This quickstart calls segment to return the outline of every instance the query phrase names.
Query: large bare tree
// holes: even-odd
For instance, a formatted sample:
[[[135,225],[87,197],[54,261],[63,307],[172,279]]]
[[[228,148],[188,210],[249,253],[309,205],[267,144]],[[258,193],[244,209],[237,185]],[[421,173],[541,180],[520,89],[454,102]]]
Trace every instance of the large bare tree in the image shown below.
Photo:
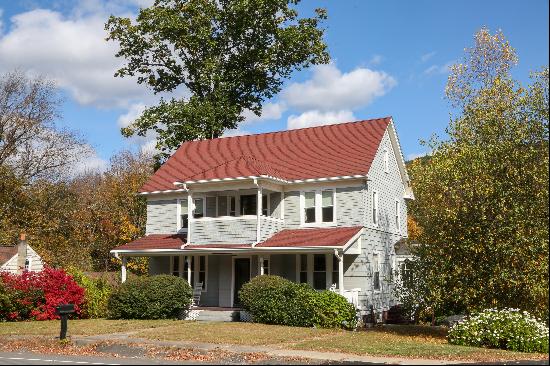
[[[56,128],[54,122],[60,117],[59,110],[61,99],[57,88],[54,82],[43,77],[29,77],[22,71],[16,70],[0,76],[0,165],[10,166],[20,177],[30,181],[37,179],[60,180],[70,175],[70,168],[78,161],[84,158],[91,153],[90,147],[86,144],[72,131]]]

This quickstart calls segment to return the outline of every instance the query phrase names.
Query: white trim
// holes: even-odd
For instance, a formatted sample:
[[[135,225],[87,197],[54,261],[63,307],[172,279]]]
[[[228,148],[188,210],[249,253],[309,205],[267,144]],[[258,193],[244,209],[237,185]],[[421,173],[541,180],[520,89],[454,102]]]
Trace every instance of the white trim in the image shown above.
[[[232,265],[231,288],[231,307],[234,307],[234,298],[235,278],[235,259],[244,258],[248,258],[250,266],[249,265],[250,278],[252,278],[252,255],[238,255],[232,257],[232,262],[231,267]]]
[[[357,233],[344,244],[343,249],[343,253],[348,254],[352,254],[357,255],[361,254],[362,240],[361,242],[363,231],[364,233],[364,228],[361,228]],[[356,250],[351,250],[353,245],[356,241],[358,241],[357,246],[357,248],[352,248]]]
[[[389,173],[389,153],[387,147],[383,152],[383,159],[384,171],[385,173]]]
[[[401,204],[400,200],[396,198],[394,208],[396,212],[395,213],[394,218],[396,225],[396,230],[399,234],[401,231]]]

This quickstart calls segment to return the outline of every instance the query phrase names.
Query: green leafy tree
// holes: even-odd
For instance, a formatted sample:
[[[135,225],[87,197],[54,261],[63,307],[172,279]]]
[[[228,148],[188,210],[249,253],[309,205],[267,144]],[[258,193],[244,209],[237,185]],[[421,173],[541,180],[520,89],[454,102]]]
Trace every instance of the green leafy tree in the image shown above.
[[[448,140],[442,141],[435,137],[428,144],[434,154],[428,159],[417,159],[409,167],[417,200],[410,205],[412,215],[421,228],[419,240],[422,244],[415,248],[417,259],[412,266],[415,280],[411,289],[399,291],[409,302],[418,304],[416,310],[430,308],[434,314],[475,311],[490,307],[518,307],[544,317],[548,317],[548,208],[549,159],[548,140],[548,67],[532,75],[532,83],[525,87],[511,77],[510,68],[517,63],[517,55],[500,31],[493,35],[485,27],[476,34],[474,47],[466,50],[465,62],[452,67],[445,93],[454,109],[448,129]]]
[[[137,82],[148,86],[156,93],[174,91],[182,85],[189,93],[187,98],[163,100],[157,105],[146,109],[136,121],[121,132],[126,136],[136,135],[143,136],[153,130],[158,136],[157,148],[166,156],[184,141],[207,138],[218,137],[227,129],[234,129],[243,119],[243,112],[249,110],[261,116],[263,102],[279,92],[284,81],[294,71],[316,64],[327,63],[329,58],[323,38],[324,31],[320,26],[326,15],[325,9],[316,9],[315,16],[307,18],[299,17],[296,7],[300,0],[156,0],[153,6],[141,10],[134,23],[128,18],[111,16],[106,24],[109,40],[118,42],[120,49],[116,55],[126,59],[127,63],[114,74],[120,77],[137,76]]]

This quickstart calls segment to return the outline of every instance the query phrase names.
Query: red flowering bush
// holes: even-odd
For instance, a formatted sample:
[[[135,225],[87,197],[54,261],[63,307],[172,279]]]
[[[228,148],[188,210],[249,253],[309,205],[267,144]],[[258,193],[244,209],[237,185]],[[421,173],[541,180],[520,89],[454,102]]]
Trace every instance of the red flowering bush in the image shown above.
[[[27,319],[42,320],[50,320],[59,318],[55,313],[56,306],[63,304],[74,304],[77,317],[81,315],[81,309],[84,299],[84,289],[77,284],[72,277],[63,270],[47,267],[41,272],[25,272],[20,275],[15,275],[5,272],[0,272],[0,279],[3,284],[4,291],[9,301],[0,309],[0,319],[11,320],[23,320]]]

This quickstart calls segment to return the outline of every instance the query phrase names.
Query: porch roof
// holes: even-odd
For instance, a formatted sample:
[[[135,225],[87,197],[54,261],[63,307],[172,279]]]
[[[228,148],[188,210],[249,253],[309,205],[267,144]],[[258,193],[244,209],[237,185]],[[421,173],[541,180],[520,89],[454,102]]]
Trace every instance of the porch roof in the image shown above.
[[[183,252],[198,251],[234,250],[240,252],[284,249],[295,250],[302,249],[327,248],[340,248],[346,246],[361,230],[363,226],[355,226],[353,227],[313,228],[295,229],[285,229],[275,234],[265,241],[255,245],[251,244],[216,244],[186,245],[186,236],[177,234],[154,234],[145,236],[134,241],[115,248],[111,251],[112,253],[123,252],[130,254],[133,252],[150,252],[179,251]]]

